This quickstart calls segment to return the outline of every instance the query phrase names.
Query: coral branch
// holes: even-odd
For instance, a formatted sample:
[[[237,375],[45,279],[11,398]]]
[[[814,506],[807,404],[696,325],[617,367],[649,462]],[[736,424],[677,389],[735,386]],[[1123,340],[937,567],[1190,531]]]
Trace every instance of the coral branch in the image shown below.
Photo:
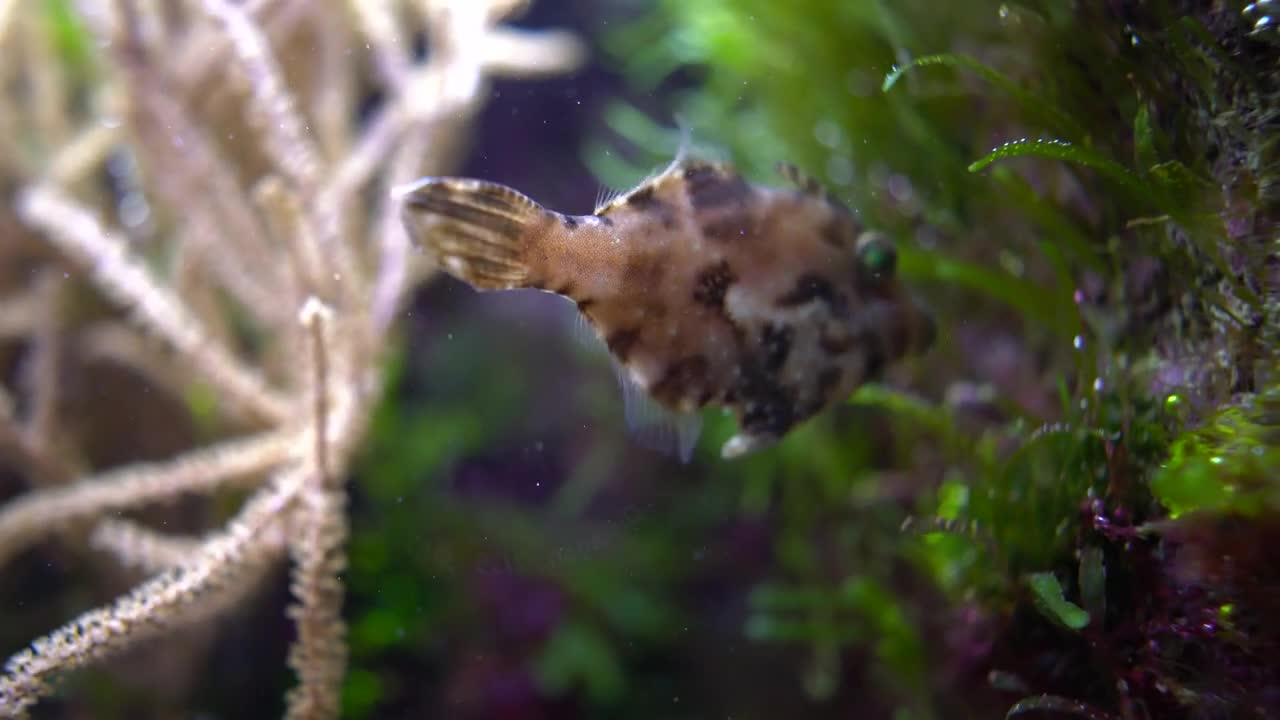
[[[286,699],[289,718],[337,717],[348,652],[342,615],[348,529],[344,479],[381,390],[383,353],[396,315],[421,273],[400,224],[389,189],[422,173],[448,172],[460,162],[471,117],[486,98],[489,76],[534,77],[571,70],[582,60],[582,45],[564,33],[494,27],[500,20],[527,7],[527,0],[352,0],[322,4],[305,0],[123,0],[59,5],[58,33],[51,33],[40,12],[19,13],[13,0],[0,0],[0,96],[0,194],[14,201],[0,211],[1,263],[35,263],[1,275],[0,341],[26,348],[21,419],[0,387],[0,452],[35,488],[0,505],[0,565],[43,537],[72,529],[109,560],[155,576],[106,607],[92,610],[12,656],[0,677],[0,717],[23,717],[61,675],[109,659],[147,638],[243,604],[287,552],[292,561],[290,616],[298,632],[287,659],[298,680]],[[57,413],[59,380],[103,359],[127,367],[169,397],[184,397],[195,382],[209,386],[217,403],[212,413],[193,403],[191,416],[202,435],[224,436],[250,421],[270,431],[179,451],[169,459],[84,475],[60,457],[57,448],[98,447],[79,435],[70,412]],[[172,536],[118,515],[161,501],[236,485],[255,489],[231,523],[203,538]],[[63,313],[54,292],[63,279],[45,257],[62,253],[114,307],[84,306],[69,288]],[[418,63],[413,48],[422,20],[427,34],[428,57]],[[14,290],[33,272],[46,279],[41,292]],[[65,57],[78,42],[88,49],[75,63]],[[384,98],[365,118],[363,100]],[[88,401],[87,413],[114,413]],[[116,215],[129,233],[111,227]]]
[[[285,461],[292,450],[294,437],[291,433],[270,433],[250,438],[230,441],[185,454],[169,462],[132,465],[82,479],[71,485],[38,490],[19,497],[0,508],[0,564],[29,543],[72,522],[126,508],[135,507],[187,493],[202,493],[243,478],[251,477]]]
[[[114,555],[124,566],[136,568],[147,573],[157,573],[180,565],[195,554],[201,548],[201,538],[192,538],[165,536],[131,521],[112,519],[104,519],[96,525],[89,538],[89,547]]]
[[[259,539],[265,528],[282,514],[296,494],[299,484],[296,473],[287,473],[249,501],[225,531],[208,540],[191,560],[146,582],[108,606],[92,610],[31,644],[30,648],[13,655],[5,665],[5,675],[0,678],[0,718],[22,718],[30,706],[49,692],[55,677],[115,655],[166,628],[200,619],[208,614],[204,604],[219,589],[239,581],[246,570],[254,568],[265,545]]]
[[[279,422],[289,417],[288,403],[274,393],[257,373],[234,358],[229,351],[214,342],[199,322],[170,291],[158,283],[130,257],[122,240],[106,232],[88,210],[53,188],[36,186],[22,193],[18,203],[19,212],[28,223],[43,231],[64,250],[92,268],[96,280],[104,292],[133,309],[139,321],[161,336],[176,349],[189,357],[193,365],[232,401],[238,403],[263,420]]]
[[[288,658],[301,683],[290,693],[287,714],[288,718],[328,718],[338,716],[341,683],[346,667],[345,627],[341,618],[343,587],[340,575],[345,568],[344,546],[347,534],[345,499],[340,484],[331,471],[328,441],[330,380],[326,334],[330,312],[313,298],[302,310],[301,319],[311,333],[314,406],[314,447],[298,513],[302,516],[303,534],[292,547],[295,564],[293,592],[300,602],[288,612],[298,625],[298,636]]]
[[[319,154],[306,129],[306,124],[297,111],[297,104],[284,82],[281,71],[259,26],[255,25],[242,8],[225,0],[201,0],[204,11],[221,24],[232,42],[232,46],[253,90],[250,99],[250,117],[263,139],[263,147],[281,172],[308,195],[317,187],[320,169]]]

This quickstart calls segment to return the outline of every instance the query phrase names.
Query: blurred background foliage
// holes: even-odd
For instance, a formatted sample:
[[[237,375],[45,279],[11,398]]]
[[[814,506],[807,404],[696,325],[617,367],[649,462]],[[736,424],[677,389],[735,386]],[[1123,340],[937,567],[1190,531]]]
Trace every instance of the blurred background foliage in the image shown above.
[[[538,293],[479,295],[446,277],[423,289],[405,320],[407,333],[351,485],[353,531],[347,605],[353,654],[344,700],[347,717],[553,718],[997,717],[1004,713],[1097,718],[1262,717],[1279,712],[1280,569],[1265,548],[1279,537],[1280,389],[1275,373],[1278,48],[1274,33],[1232,2],[935,2],[720,0],[592,3],[536,2],[525,24],[579,27],[595,43],[595,64],[575,78],[497,85],[464,173],[508,183],[562,211],[587,212],[599,186],[625,188],[669,161],[687,126],[699,150],[732,159],[757,180],[774,182],[777,161],[799,164],[901,244],[901,273],[940,316],[940,345],[766,452],[732,464],[715,457],[732,421],[712,416],[694,462],[685,467],[632,445],[621,420],[621,399],[602,354],[575,342],[567,305]],[[212,662],[242,682],[200,691],[208,712],[237,717],[276,715],[287,674],[265,691],[252,669],[281,667],[284,631],[258,616],[270,632],[229,631]],[[48,29],[72,68],[92,73],[84,38],[64,3],[48,2]]]
[[[520,187],[561,210],[585,212],[597,186],[626,188],[668,162],[688,131],[698,152],[732,160],[757,180],[777,183],[776,162],[795,162],[901,243],[901,272],[943,319],[940,348],[802,429],[776,449],[734,464],[713,457],[732,422],[713,416],[694,464],[683,468],[628,445],[617,395],[600,355],[573,343],[566,313],[553,300],[475,295],[446,279],[428,291],[359,476],[353,570],[355,665],[347,697],[352,717],[374,716],[431,695],[466,717],[847,717],[994,717],[1005,712],[1101,718],[1263,716],[1280,708],[1280,679],[1264,655],[1279,637],[1265,597],[1278,589],[1275,562],[1241,549],[1276,532],[1274,344],[1262,329],[1274,319],[1275,284],[1261,272],[1275,243],[1275,41],[1230,3],[1197,12],[1169,3],[661,0],[613,4],[592,19],[601,81],[583,95],[596,116],[555,148],[518,147],[526,138],[503,113],[526,119],[525,99],[496,101],[468,171]],[[402,670],[427,659],[434,688],[426,692]]]

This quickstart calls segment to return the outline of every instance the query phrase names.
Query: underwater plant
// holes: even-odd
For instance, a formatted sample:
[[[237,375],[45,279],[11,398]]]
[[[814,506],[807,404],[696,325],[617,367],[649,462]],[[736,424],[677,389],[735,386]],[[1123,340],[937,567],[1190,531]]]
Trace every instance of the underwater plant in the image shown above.
[[[287,660],[298,681],[286,700],[288,717],[337,717],[347,662],[347,637],[342,615],[347,536],[346,477],[380,392],[385,353],[409,292],[434,271],[411,254],[388,189],[400,182],[453,166],[493,77],[527,78],[572,71],[582,60],[581,42],[567,32],[518,29],[502,22],[524,2],[312,3],[283,0],[158,3],[136,0],[76,3],[60,0],[34,5],[0,3],[0,128],[0,364],[19,381],[0,387],[0,456],[13,472],[0,476],[0,576],[4,576],[3,642],[27,642],[45,596],[32,547],[56,536],[75,549],[63,560],[86,564],[117,596],[14,652],[0,676],[0,717],[24,717],[69,672],[116,661],[147,640],[199,636],[205,623],[249,601],[287,558],[292,571],[290,616],[296,632]],[[216,500],[192,513],[192,497]]]
[[[588,147],[585,157],[605,183],[623,185],[670,151],[678,134],[652,115],[672,112],[761,177],[780,159],[798,163],[901,244],[901,271],[940,309],[940,353],[851,397],[848,421],[814,429],[766,462],[721,471],[745,482],[745,507],[786,514],[780,544],[788,559],[753,596],[758,613],[745,629],[757,639],[810,646],[815,662],[805,679],[818,698],[841,691],[841,663],[873,651],[882,665],[847,683],[892,688],[893,706],[913,717],[961,717],[994,712],[1107,718],[1265,716],[1280,709],[1280,678],[1267,658],[1280,638],[1270,602],[1280,575],[1250,544],[1265,545],[1276,523],[1273,433],[1277,356],[1280,85],[1275,39],[1264,4],[983,2],[974,4],[814,2],[795,9],[755,0],[684,3],[666,1],[610,34],[614,63],[640,89],[666,99],[615,103],[607,116],[611,134]],[[904,536],[868,528],[860,505],[899,517]]]
[[[611,718],[693,717],[1100,718],[1272,717],[1280,713],[1280,569],[1271,548],[1278,537],[1277,222],[1280,42],[1270,2],[814,0],[662,0],[638,2],[191,0],[51,0],[38,6],[0,0],[0,651],[14,653],[0,678],[0,716]],[[595,186],[629,187],[676,154],[684,123],[699,154],[730,159],[752,183],[778,184],[777,163],[794,164],[896,245],[899,277],[938,317],[938,343],[753,455],[727,463],[717,456],[736,424],[713,412],[687,466],[634,446],[624,429],[625,402],[601,353],[582,348],[548,295],[475,294],[409,250],[389,190],[423,175],[465,175],[517,187],[548,207],[585,212]],[[592,18],[590,37],[550,29]]]

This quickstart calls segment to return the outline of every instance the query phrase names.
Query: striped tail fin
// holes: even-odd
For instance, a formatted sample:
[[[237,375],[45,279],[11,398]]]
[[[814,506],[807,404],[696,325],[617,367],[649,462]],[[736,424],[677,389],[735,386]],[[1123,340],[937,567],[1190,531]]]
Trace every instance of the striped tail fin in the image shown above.
[[[504,185],[470,178],[427,177],[398,188],[395,192],[401,203],[401,220],[411,240],[435,258],[446,272],[478,289],[508,289],[528,286],[529,270],[527,251],[530,244],[535,241],[543,219],[551,214],[532,199]]]

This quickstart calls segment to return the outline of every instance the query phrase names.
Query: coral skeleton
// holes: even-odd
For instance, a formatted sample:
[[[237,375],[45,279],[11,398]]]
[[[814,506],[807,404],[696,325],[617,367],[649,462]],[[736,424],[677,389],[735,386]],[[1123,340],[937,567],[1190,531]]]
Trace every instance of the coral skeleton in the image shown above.
[[[17,12],[17,2],[0,2],[0,260],[0,359],[22,350],[21,382],[0,389],[0,464],[17,470],[27,489],[0,504],[0,578],[37,543],[56,539],[88,548],[99,560],[148,577],[126,594],[43,635],[8,660],[0,677],[0,718],[25,717],[65,673],[109,660],[140,643],[226,612],[248,597],[270,569],[291,560],[296,639],[287,659],[298,680],[286,701],[289,718],[336,718],[347,659],[342,607],[346,536],[344,478],[381,388],[383,356],[410,291],[434,271],[409,248],[390,189],[420,175],[447,171],[461,159],[471,117],[484,105],[491,77],[526,78],[566,73],[580,64],[584,50],[573,34],[502,25],[526,4],[509,0],[356,0],[316,3],[299,0],[189,0],[183,3],[103,0],[74,4],[88,40],[82,48],[58,48],[36,12]],[[67,412],[62,384],[69,363],[105,362],[131,371],[202,418],[201,440],[181,453],[97,468]],[[162,532],[130,516],[189,496],[247,497],[225,523],[196,535]],[[413,38],[425,38],[425,58],[413,53]],[[128,408],[114,409],[115,421],[128,423]],[[65,59],[81,50],[91,55],[79,63]],[[364,97],[382,97],[365,115]]]

